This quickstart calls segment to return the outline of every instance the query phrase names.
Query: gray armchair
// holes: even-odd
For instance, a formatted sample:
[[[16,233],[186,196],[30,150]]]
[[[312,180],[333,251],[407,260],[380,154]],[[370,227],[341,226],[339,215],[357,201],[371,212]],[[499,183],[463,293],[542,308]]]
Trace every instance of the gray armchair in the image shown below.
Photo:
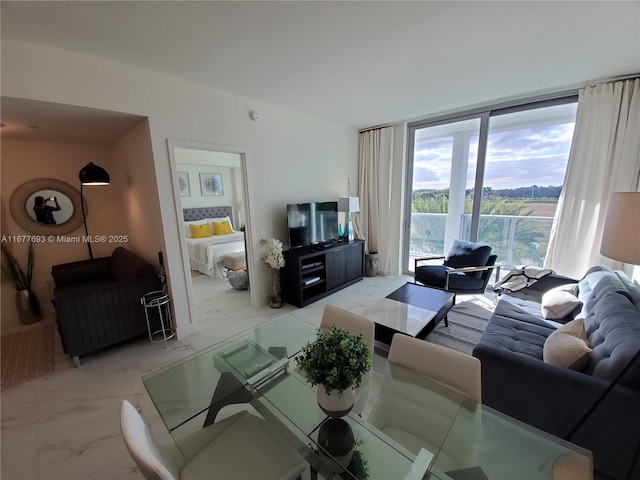
[[[492,255],[490,246],[455,239],[446,256],[433,256],[415,259],[414,278],[416,282],[430,287],[461,294],[473,294],[484,293],[493,270],[496,270],[496,278],[499,277],[500,266],[495,264],[498,255]],[[444,259],[443,265],[418,265],[423,261]]]
[[[146,317],[140,299],[144,294],[160,289],[160,282],[153,265],[137,255],[121,247],[117,247],[110,257],[100,258],[52,266],[52,275],[55,281],[53,300],[57,316],[56,320],[64,351],[72,357],[75,365],[80,366],[79,357],[106,347],[147,333]]]

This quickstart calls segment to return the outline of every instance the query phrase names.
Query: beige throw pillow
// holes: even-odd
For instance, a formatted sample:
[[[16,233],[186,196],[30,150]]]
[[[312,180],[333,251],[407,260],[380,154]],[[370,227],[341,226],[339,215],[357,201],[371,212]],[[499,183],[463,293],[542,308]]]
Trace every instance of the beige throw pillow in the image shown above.
[[[564,318],[583,304],[577,297],[577,284],[570,284],[556,287],[546,292],[543,296],[541,302],[541,311],[544,318],[551,320],[556,320]]]
[[[579,371],[583,369],[589,361],[589,357],[592,350],[589,346],[587,336],[584,327],[584,323],[582,318],[577,318],[560,327],[548,336],[543,347],[543,360],[546,363]]]

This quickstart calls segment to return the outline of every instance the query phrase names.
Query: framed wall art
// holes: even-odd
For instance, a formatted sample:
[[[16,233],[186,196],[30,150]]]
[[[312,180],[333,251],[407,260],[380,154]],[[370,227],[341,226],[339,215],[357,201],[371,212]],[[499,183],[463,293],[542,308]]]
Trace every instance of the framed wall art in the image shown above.
[[[222,196],[223,194],[222,175],[218,173],[199,173],[200,178],[201,194],[203,196]]]
[[[190,190],[189,177],[188,172],[178,172],[178,183],[180,195],[182,197],[187,197],[191,196]]]

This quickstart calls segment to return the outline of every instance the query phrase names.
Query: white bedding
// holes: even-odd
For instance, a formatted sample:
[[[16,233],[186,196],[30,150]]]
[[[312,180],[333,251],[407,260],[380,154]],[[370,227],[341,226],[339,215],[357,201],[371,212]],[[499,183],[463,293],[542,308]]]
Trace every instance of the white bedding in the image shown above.
[[[235,233],[224,235],[216,235],[209,237],[195,239],[193,238],[187,238],[187,247],[190,264],[190,268],[205,274],[213,278],[224,278],[225,274],[225,269],[222,263],[222,256],[229,253],[241,251],[245,250],[244,236],[244,232],[233,232]]]

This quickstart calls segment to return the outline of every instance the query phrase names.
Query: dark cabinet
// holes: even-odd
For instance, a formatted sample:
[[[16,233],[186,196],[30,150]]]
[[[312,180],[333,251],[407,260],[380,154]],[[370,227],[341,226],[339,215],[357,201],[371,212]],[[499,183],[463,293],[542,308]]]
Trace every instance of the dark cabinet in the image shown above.
[[[350,285],[364,278],[364,240],[354,240],[353,242],[343,243],[336,243],[327,248],[313,246],[296,248],[284,252],[285,264],[282,273],[282,294],[284,300],[300,307],[307,305]]]

